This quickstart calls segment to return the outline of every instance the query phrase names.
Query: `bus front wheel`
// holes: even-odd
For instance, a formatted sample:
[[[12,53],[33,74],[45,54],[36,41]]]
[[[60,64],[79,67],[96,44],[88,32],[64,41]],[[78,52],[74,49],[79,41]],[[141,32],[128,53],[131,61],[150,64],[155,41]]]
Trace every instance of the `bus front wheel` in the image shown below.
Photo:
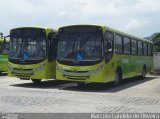
[[[113,86],[116,87],[121,83],[121,74],[120,70],[117,70],[115,74],[115,80],[113,82]]]
[[[41,79],[31,79],[34,84],[37,84],[41,83]]]

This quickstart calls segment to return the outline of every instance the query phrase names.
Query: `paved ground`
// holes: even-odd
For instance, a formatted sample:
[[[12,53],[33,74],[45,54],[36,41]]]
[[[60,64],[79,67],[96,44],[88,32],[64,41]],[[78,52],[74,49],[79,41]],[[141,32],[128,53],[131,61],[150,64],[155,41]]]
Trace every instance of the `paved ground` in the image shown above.
[[[70,113],[84,113],[82,112],[89,113],[93,112],[108,113],[128,113],[133,112],[137,113],[143,112],[148,113],[160,113],[160,77],[151,76],[147,76],[146,80],[139,80],[135,78],[130,79],[124,82],[123,84],[116,88],[114,88],[109,84],[94,84],[78,85],[75,83],[71,83],[61,82],[53,80],[48,81],[44,81],[39,85],[34,85],[31,81],[25,80],[20,80],[17,78],[11,78],[5,75],[0,77],[0,112],[13,112],[17,113],[21,112],[26,113],[42,113],[40,112],[47,113],[61,113],[65,112]]]

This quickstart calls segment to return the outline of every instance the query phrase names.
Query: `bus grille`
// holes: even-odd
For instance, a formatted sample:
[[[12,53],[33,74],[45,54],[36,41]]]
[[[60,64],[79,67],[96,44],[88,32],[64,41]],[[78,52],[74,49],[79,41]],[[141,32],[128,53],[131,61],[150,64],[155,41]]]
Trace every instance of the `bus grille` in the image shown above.
[[[74,72],[79,73],[87,73],[89,71],[75,71],[67,70],[63,70],[66,72],[72,72],[76,73]]]
[[[34,74],[33,71],[33,69],[21,69],[13,68],[13,72],[12,72],[15,76],[20,77],[29,77]]]
[[[68,74],[75,75],[73,74],[80,75],[84,75],[88,74],[88,71],[74,71],[68,70],[64,70],[64,72],[62,73],[66,74],[70,75]]]
[[[14,68],[12,69],[16,72],[33,72],[33,69],[22,69]]]
[[[15,76],[20,77],[31,77],[29,76],[33,75],[33,73],[31,74],[17,73],[15,73]]]
[[[85,80],[91,76],[79,76],[67,75],[62,75],[68,79],[75,80]]]

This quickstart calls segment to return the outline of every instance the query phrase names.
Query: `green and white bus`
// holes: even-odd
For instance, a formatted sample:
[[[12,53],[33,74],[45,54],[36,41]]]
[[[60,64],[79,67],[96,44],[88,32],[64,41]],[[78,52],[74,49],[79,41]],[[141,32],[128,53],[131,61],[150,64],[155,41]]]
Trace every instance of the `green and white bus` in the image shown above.
[[[59,28],[58,35],[57,61],[56,76],[56,80],[72,81],[83,82],[89,82],[104,83],[108,82],[113,81],[115,85],[118,85],[122,79],[125,79],[131,77],[140,76],[145,77],[146,73],[151,71],[153,63],[153,59],[152,54],[153,45],[151,41],[133,36],[113,29],[105,26],[95,25],[70,25],[72,26],[67,26]]]
[[[9,66],[9,71],[8,75],[10,76],[17,77],[21,79],[25,79],[29,80],[31,79],[34,83],[38,83],[43,79],[54,79],[56,74],[56,59],[55,61],[56,53],[56,41],[54,41],[54,37],[57,33],[57,31],[50,28],[32,27],[24,27],[20,28],[10,29],[10,43],[9,58],[8,56],[9,61],[8,68]]]
[[[2,36],[4,35],[1,33],[0,34],[0,74],[3,72],[7,72],[8,70],[8,54],[9,46],[8,48],[9,44],[9,39],[5,39],[7,38]]]

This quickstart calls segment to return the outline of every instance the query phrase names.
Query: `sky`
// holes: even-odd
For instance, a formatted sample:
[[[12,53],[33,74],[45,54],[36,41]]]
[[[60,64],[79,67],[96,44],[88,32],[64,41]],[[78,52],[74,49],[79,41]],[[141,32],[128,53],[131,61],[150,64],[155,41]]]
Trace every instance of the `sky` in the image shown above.
[[[80,24],[96,24],[108,26],[118,30],[123,31],[136,36],[143,37],[149,36],[156,32],[160,32],[160,0],[0,0],[0,32],[5,33],[3,34],[8,36],[10,29],[18,27],[27,26],[31,26],[50,27],[54,29],[58,29],[59,27],[67,25]]]

